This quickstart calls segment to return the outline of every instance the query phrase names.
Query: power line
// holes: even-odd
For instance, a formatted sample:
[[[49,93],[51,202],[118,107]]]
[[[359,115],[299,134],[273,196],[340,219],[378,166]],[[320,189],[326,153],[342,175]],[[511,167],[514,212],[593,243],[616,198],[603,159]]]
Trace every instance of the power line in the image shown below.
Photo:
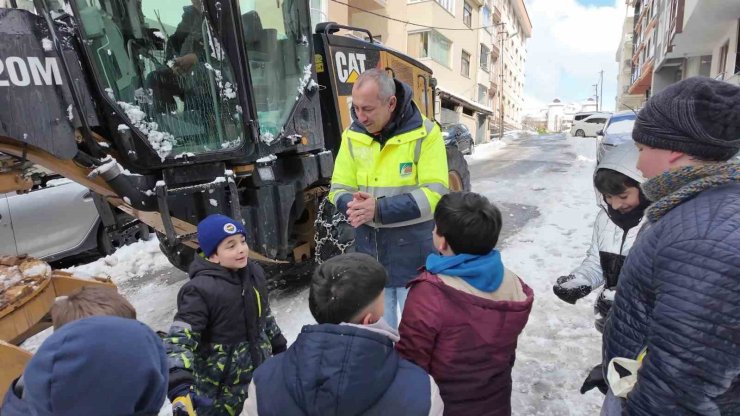
[[[389,20],[397,22],[411,25],[423,28],[440,30],[459,31],[472,31],[482,29],[494,28],[502,24],[493,24],[488,26],[484,26],[471,28],[449,28],[443,27],[431,26],[415,23],[410,21],[406,21],[387,16],[368,10],[355,6],[349,4],[338,0],[330,0],[336,3],[342,5],[370,14]]]

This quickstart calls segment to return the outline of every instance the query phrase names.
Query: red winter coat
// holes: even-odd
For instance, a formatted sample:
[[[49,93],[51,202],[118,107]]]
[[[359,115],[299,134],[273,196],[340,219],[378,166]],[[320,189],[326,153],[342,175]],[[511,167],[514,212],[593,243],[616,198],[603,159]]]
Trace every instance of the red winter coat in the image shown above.
[[[517,339],[527,322],[534,298],[533,291],[515,275],[507,270],[502,286],[497,291],[489,294],[480,292],[457,278],[440,277],[425,271],[409,284],[410,288],[399,329],[401,339],[395,347],[402,356],[426,370],[438,384],[443,401],[445,415],[511,415],[511,370],[514,364]],[[501,298],[520,299],[515,301],[492,300]]]

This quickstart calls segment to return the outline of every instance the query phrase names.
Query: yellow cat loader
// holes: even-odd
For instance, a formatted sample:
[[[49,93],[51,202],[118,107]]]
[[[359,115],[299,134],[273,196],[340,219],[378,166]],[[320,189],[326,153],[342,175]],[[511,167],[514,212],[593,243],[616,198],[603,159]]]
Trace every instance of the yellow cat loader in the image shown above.
[[[342,130],[350,124],[351,87],[358,74],[371,67],[382,68],[413,87],[417,105],[428,118],[434,119],[434,79],[429,68],[412,58],[374,43],[369,31],[330,23],[320,24],[313,34],[308,0],[48,0],[25,1],[27,11],[11,0],[17,6],[0,10],[0,187],[6,192],[28,184],[28,167],[35,163],[91,188],[115,206],[158,230],[161,247],[173,265],[185,270],[196,246],[195,223],[211,213],[223,213],[244,221],[248,231],[248,242],[258,260],[278,262],[301,262],[313,256],[317,242],[346,246],[352,238],[320,221],[318,238],[314,223],[322,216],[318,206],[325,196]],[[467,168],[462,157],[451,149],[452,184],[466,186]],[[368,41],[334,33],[340,29],[367,33]],[[342,215],[324,213],[339,223]]]
[[[245,222],[253,259],[269,263],[292,264],[327,258],[352,247],[353,230],[325,199],[342,130],[350,124],[351,85],[363,70],[380,67],[413,87],[416,104],[427,117],[434,120],[435,81],[429,68],[412,58],[377,44],[367,30],[327,23],[312,27],[308,0],[9,0],[10,8],[0,8],[0,192],[26,191],[32,186],[34,167],[38,165],[86,186],[119,209],[156,229],[162,250],[173,265],[186,270],[197,248],[196,223],[209,214],[223,213]],[[0,341],[18,342],[34,333],[50,304],[29,311],[41,289],[8,300],[16,315],[29,316],[22,328],[10,325]],[[454,144],[448,148],[451,183],[455,189],[470,187],[466,163]],[[368,41],[336,34],[340,29],[367,34]],[[9,315],[0,310],[0,320]]]

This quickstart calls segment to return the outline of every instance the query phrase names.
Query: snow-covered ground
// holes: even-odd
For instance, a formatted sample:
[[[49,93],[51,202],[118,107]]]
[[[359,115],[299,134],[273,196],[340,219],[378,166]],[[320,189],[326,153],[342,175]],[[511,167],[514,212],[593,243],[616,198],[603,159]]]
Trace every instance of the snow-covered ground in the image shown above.
[[[518,274],[535,291],[535,302],[528,324],[520,338],[513,375],[512,407],[514,415],[597,415],[603,396],[596,389],[582,396],[578,391],[589,369],[600,360],[600,336],[593,326],[593,294],[574,306],[562,302],[552,294],[552,284],[558,276],[567,274],[580,263],[590,242],[593,222],[597,212],[591,178],[595,162],[595,140],[557,136],[539,138],[526,132],[508,135],[504,140],[477,146],[474,155],[467,157],[472,171],[487,171],[499,163],[519,167],[506,173],[472,176],[473,190],[487,196],[492,202],[500,204],[515,204],[522,209],[536,210],[538,215],[529,216],[520,230],[499,243],[505,265]],[[136,308],[139,319],[158,330],[167,330],[174,314],[177,291],[185,280],[184,274],[172,268],[159,250],[155,239],[123,248],[113,255],[73,270],[80,273],[109,275]],[[307,288],[286,296],[279,296],[271,301],[272,310],[289,341],[293,342],[303,325],[314,323],[307,306]],[[45,332],[27,341],[23,347],[34,350],[49,333]],[[511,212],[509,220],[516,221],[517,212]]]

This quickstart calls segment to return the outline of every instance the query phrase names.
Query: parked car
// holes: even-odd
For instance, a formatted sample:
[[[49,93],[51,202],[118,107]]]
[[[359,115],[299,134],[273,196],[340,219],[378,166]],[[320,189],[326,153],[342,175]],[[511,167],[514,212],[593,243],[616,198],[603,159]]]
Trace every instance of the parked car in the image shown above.
[[[450,145],[454,142],[462,154],[469,155],[473,153],[475,144],[472,136],[467,126],[460,123],[454,123],[452,124],[445,124],[441,125],[442,129],[442,133],[446,146]]]
[[[610,114],[605,112],[592,111],[588,111],[586,112],[579,112],[574,115],[573,121],[574,123],[580,121],[581,121],[595,114]]]
[[[571,135],[579,137],[596,137],[598,132],[604,128],[606,122],[609,117],[609,114],[602,113],[598,113],[589,116],[581,120],[574,122],[570,130]]]
[[[602,131],[598,132],[600,139],[597,148],[597,163],[600,162],[603,156],[609,149],[624,143],[632,141],[632,130],[638,113],[628,109],[627,111],[617,112],[610,117]]]
[[[54,261],[75,255],[91,252],[107,255],[112,253],[118,247],[149,237],[149,227],[130,216],[116,210],[100,197],[83,186],[64,178],[53,176],[42,180],[29,192],[24,194],[10,193],[0,194],[0,255],[28,255],[48,261]]]

